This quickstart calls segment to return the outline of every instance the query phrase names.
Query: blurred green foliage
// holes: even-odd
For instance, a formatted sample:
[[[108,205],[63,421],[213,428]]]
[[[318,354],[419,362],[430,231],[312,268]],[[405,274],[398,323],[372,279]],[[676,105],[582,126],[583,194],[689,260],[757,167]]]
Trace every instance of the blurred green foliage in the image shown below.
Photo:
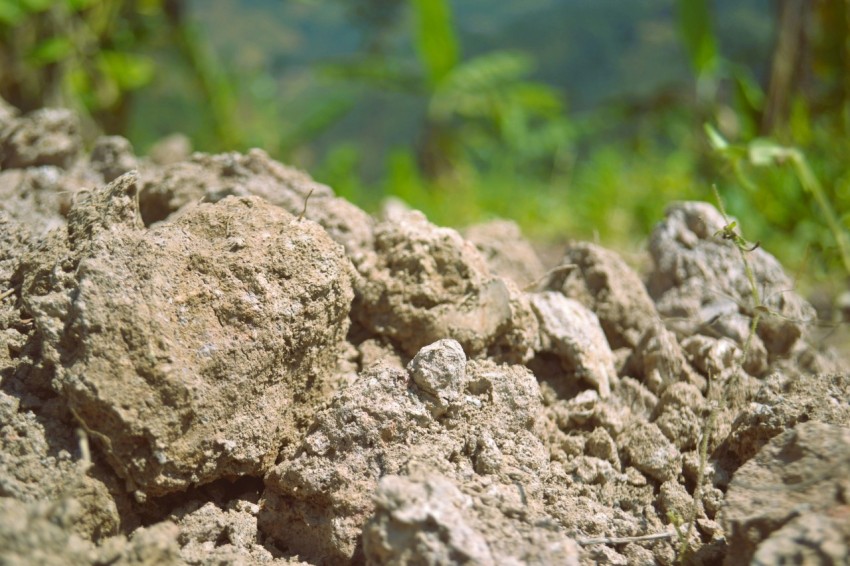
[[[255,1],[227,0],[205,3],[182,0],[0,0],[0,95],[25,111],[53,103],[72,107],[85,117],[90,130],[127,135],[141,150],[170,131],[186,131],[199,149],[213,151],[261,146],[279,159],[307,167],[316,177],[365,208],[376,210],[385,195],[397,195],[441,224],[462,225],[497,216],[513,217],[535,239],[555,242],[570,238],[594,239],[625,251],[638,249],[671,200],[712,198],[709,188],[714,183],[749,240],[758,240],[793,270],[838,284],[850,273],[847,247],[850,212],[850,9],[844,0],[789,0],[773,4],[761,1],[655,0],[633,4],[610,0],[569,3],[570,16],[533,18],[534,11],[568,10],[559,0],[536,0],[529,7],[475,0],[460,4],[443,0]],[[747,40],[773,32],[772,50],[758,51]],[[512,35],[494,39],[482,31],[507,20]],[[573,84],[586,87],[569,105],[564,94]],[[579,53],[561,38],[565,33],[588,47]],[[715,24],[720,5],[729,16],[722,33]],[[594,68],[611,60],[619,62],[615,73]],[[674,81],[676,74],[690,73],[689,85]],[[477,32],[458,26],[474,20]],[[729,54],[750,53],[748,61]]]
[[[126,131],[130,98],[133,92],[150,83],[154,75],[155,65],[152,59],[136,50],[136,46],[153,40],[158,12],[163,10],[162,2],[149,0],[132,5],[119,1],[75,0],[0,0],[0,60],[3,70],[0,80],[0,94],[24,111],[51,104],[69,104],[106,131],[119,132]],[[135,13],[134,17],[128,18],[127,13]]]
[[[718,56],[709,22],[704,0],[679,0],[681,31],[698,81],[707,80],[714,84],[710,97],[698,100],[695,112],[704,117],[708,156],[713,157],[701,171],[703,180],[713,174],[722,188],[723,197],[748,231],[792,270],[804,275],[804,283],[833,278],[850,280],[850,176],[847,166],[850,152],[850,6],[847,2],[790,0],[778,4],[776,37],[769,76],[764,87],[743,67]],[[733,95],[723,97],[716,85],[731,85]],[[704,22],[695,26],[694,19]]]

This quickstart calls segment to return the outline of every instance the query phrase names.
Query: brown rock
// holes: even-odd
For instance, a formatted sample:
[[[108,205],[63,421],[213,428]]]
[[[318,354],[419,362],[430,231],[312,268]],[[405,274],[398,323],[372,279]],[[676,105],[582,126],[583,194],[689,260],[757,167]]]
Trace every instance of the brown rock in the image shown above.
[[[602,398],[609,397],[611,389],[611,384],[616,378],[616,371],[614,365],[614,357],[596,316],[579,302],[552,291],[530,295],[530,302],[539,322],[540,334],[540,342],[539,351],[555,355],[560,361],[565,371],[593,385],[597,390]]]
[[[279,444],[291,425],[293,401],[335,363],[336,348],[348,328],[347,314],[352,297],[350,264],[318,224],[303,222],[257,198],[228,199],[219,204],[198,206],[175,222],[147,232],[142,226],[137,207],[138,178],[131,173],[77,201],[69,216],[67,253],[60,250],[58,259],[38,253],[29,258],[32,266],[24,281],[24,300],[45,340],[45,356],[57,365],[57,382],[70,407],[101,442],[113,468],[134,488],[150,494],[163,494],[230,475],[261,473],[272,463]]]
[[[0,169],[9,169],[33,167],[49,165],[65,169],[69,168],[76,159],[81,149],[82,143],[79,132],[79,120],[70,110],[54,108],[44,108],[19,118],[13,118],[0,124]]]
[[[654,267],[649,277],[649,290],[662,316],[689,321],[692,325],[678,329],[686,335],[703,332],[710,328],[723,329],[722,325],[715,324],[718,317],[725,317],[729,311],[747,317],[740,331],[727,331],[724,335],[743,346],[749,333],[748,322],[756,314],[752,289],[741,254],[732,241],[722,238],[719,233],[727,222],[716,209],[707,203],[686,202],[671,205],[666,212],[666,220],[658,225],[651,236],[650,247]],[[805,331],[805,324],[815,316],[813,308],[803,299],[789,290],[794,286],[775,258],[763,249],[759,248],[745,254],[758,286],[761,300],[766,309],[780,316],[762,316],[758,328],[758,336],[772,355],[787,354]]]
[[[850,558],[850,532],[847,528],[847,503],[842,494],[850,491],[850,477],[847,473],[850,456],[850,429],[809,420],[775,437],[737,471],[729,487],[720,519],[727,533],[729,548],[726,563],[731,564],[757,560],[759,564],[779,563],[787,559],[801,559],[807,556],[818,556],[818,563],[828,557],[825,563],[844,563]]]
[[[527,299],[509,282],[490,274],[486,263],[474,246],[452,229],[435,227],[418,211],[377,224],[375,231],[375,254],[357,265],[364,280],[358,284],[359,293],[354,308],[356,318],[365,327],[375,334],[389,338],[398,343],[405,352],[412,355],[422,347],[442,338],[452,338],[460,342],[467,354],[473,358],[489,352],[507,361],[525,361],[530,357],[537,338],[536,320],[530,310]]]
[[[559,291],[568,297],[578,300],[597,315],[612,349],[624,347],[635,348],[648,328],[659,318],[656,309],[639,276],[615,253],[593,244],[584,242],[573,242],[567,249],[563,264],[576,265],[575,269],[555,270],[548,280],[547,288]]]
[[[524,239],[518,225],[514,222],[507,220],[494,220],[466,228],[463,232],[463,236],[474,244],[485,259],[490,270],[495,275],[509,279],[522,288],[541,279],[544,275],[544,267],[530,243]]]
[[[660,482],[677,478],[682,469],[681,455],[674,445],[666,438],[658,427],[654,424],[638,422],[626,429],[617,439],[618,443],[627,463]]]
[[[330,188],[314,181],[305,173],[272,160],[263,150],[255,149],[246,154],[232,153],[213,155],[196,153],[188,160],[160,168],[145,170],[140,198],[141,215],[146,225],[163,220],[179,210],[196,205],[201,202],[216,202],[228,196],[258,196],[296,216],[303,216],[322,225],[334,240],[343,245],[351,259],[357,263],[366,250],[372,247],[372,219],[364,212],[350,203],[335,196]]]

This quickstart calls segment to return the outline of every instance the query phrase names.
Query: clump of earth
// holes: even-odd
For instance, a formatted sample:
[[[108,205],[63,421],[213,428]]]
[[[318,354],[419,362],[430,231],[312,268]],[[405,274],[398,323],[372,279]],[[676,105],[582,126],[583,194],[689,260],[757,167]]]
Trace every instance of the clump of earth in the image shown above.
[[[565,246],[560,264],[545,266],[514,224],[501,220],[460,231],[433,225],[422,213],[396,205],[373,217],[301,172],[277,162],[261,150],[213,155],[189,152],[174,140],[141,158],[123,137],[103,137],[84,149],[76,116],[67,110],[45,109],[26,115],[0,104],[0,529],[0,562],[12,564],[703,564],[846,563],[850,558],[850,377],[838,356],[821,348],[812,334],[814,312],[769,250],[740,251],[723,232],[729,221],[707,202],[672,202],[650,238],[646,273],[637,273],[616,252],[580,240]],[[760,300],[754,299],[748,268],[757,283]]]

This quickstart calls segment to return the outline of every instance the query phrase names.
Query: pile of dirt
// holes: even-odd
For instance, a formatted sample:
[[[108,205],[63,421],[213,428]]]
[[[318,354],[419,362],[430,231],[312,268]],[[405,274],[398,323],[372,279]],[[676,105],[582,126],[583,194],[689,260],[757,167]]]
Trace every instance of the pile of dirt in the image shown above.
[[[850,457],[850,378],[835,357],[810,343],[811,309],[770,254],[760,248],[746,254],[763,303],[754,302],[746,265],[734,243],[719,236],[727,222],[711,205],[694,202],[672,204],[650,239],[650,272],[638,275],[614,252],[583,241],[568,245],[561,264],[547,271],[514,225],[500,221],[459,232],[435,226],[419,212],[398,207],[375,219],[301,172],[271,160],[262,150],[216,155],[190,154],[171,140],[148,158],[136,156],[126,139],[105,136],[86,153],[74,114],[50,108],[23,116],[0,104],[0,416],[0,562],[51,564],[622,564],[831,562],[850,560],[848,505]]]

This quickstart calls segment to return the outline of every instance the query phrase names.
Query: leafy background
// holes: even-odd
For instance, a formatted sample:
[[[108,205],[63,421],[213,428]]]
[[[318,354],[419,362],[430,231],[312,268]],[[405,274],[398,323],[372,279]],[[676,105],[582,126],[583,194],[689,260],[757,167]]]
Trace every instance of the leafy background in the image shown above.
[[[539,243],[556,244],[570,238],[593,239],[628,254],[640,248],[669,201],[685,199],[710,199],[715,184],[747,240],[759,242],[798,275],[801,290],[834,300],[848,285],[850,265],[850,4],[845,0],[529,0],[522,2],[423,0],[0,0],[0,96],[26,111],[46,105],[70,106],[82,114],[90,140],[102,132],[127,136],[141,154],[168,133],[185,132],[199,151],[223,151],[262,147],[278,159],[299,166],[361,206],[375,211],[387,195],[400,197],[438,223],[460,226],[498,216],[513,218]]]

